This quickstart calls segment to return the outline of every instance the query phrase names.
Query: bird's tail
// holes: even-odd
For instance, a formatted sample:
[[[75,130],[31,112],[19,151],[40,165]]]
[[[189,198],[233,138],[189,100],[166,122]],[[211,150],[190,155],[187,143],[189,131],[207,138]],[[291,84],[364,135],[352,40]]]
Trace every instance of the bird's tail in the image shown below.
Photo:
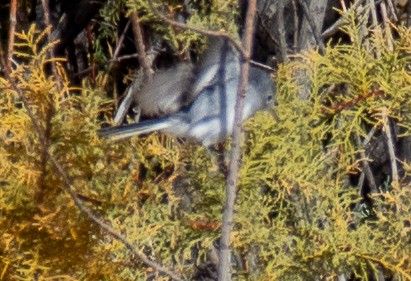
[[[173,123],[173,119],[168,117],[152,120],[148,120],[133,124],[117,126],[118,127],[112,127],[104,128],[98,131],[98,135],[103,138],[114,140],[118,140],[134,136],[142,135],[151,133],[156,131],[160,131],[170,127]]]

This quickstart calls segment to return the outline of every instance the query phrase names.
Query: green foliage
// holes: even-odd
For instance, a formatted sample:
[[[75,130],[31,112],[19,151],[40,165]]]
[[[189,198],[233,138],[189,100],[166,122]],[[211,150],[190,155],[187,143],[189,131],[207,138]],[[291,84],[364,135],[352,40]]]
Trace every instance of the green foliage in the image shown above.
[[[96,62],[101,64],[105,64],[113,57],[113,53],[116,47],[117,41],[117,26],[120,19],[121,15],[125,13],[126,7],[125,9],[126,0],[108,0],[105,4],[100,11],[100,15],[102,19],[100,23],[97,27],[98,29],[97,36],[93,42],[94,54],[94,58]],[[108,49],[108,52],[105,50]]]
[[[281,67],[277,74],[278,102],[274,119],[266,115],[257,115],[255,122],[248,125],[250,131],[241,176],[241,190],[239,194],[237,220],[234,245],[248,255],[258,253],[259,280],[313,280],[320,276],[330,281],[343,273],[368,281],[368,272],[383,270],[387,276],[396,276],[402,280],[411,280],[410,245],[410,186],[392,186],[388,191],[374,196],[373,217],[364,218],[357,208],[361,199],[356,188],[348,180],[348,174],[356,174],[361,170],[360,161],[357,154],[362,148],[355,145],[352,135],[366,136],[368,128],[376,127],[380,131],[383,123],[381,116],[384,108],[390,117],[409,132],[409,114],[411,95],[409,66],[410,62],[409,49],[410,30],[402,28],[397,29],[399,37],[392,50],[376,31],[367,50],[357,36],[358,30],[353,16],[345,30],[352,40],[352,44],[328,46],[324,57],[314,52],[308,53],[288,65]],[[307,74],[311,85],[309,100],[301,100],[297,81],[294,77],[302,71]],[[337,86],[330,92],[331,85]]]
[[[223,31],[236,37],[238,33],[237,16],[238,18],[238,1],[228,1],[214,0],[212,1],[193,1],[190,6],[190,15],[186,23],[188,25],[202,28],[206,30]],[[189,47],[201,40],[201,35],[190,30],[184,30],[165,24],[154,15],[150,8],[147,0],[128,0],[127,5],[129,12],[133,11],[137,11],[140,17],[141,22],[148,25],[168,43],[176,49],[181,54],[188,51]],[[161,13],[171,19],[177,20],[185,12],[179,1],[153,1],[155,8]]]
[[[81,214],[63,189],[64,183],[49,161],[45,149],[49,151],[64,168],[71,181],[72,187],[86,205],[149,257],[191,280],[219,235],[225,180],[211,152],[194,144],[157,134],[116,143],[103,142],[95,135],[103,120],[109,120],[110,104],[100,89],[92,89],[85,81],[80,89],[71,89],[59,59],[48,59],[47,54],[53,43],[39,49],[38,44],[48,31],[39,34],[32,27],[28,32],[19,34],[16,55],[20,57],[10,79],[16,83],[17,89],[7,80],[0,78],[0,280],[146,280],[151,277],[157,280],[168,280],[132,257],[123,244],[104,233]],[[381,270],[388,276],[395,276],[401,280],[411,280],[410,240],[411,186],[391,186],[384,192],[373,197],[372,215],[364,215],[357,207],[361,199],[356,188],[348,180],[348,175],[361,171],[358,147],[352,141],[352,135],[365,136],[370,128],[382,126],[381,112],[384,107],[391,118],[407,130],[410,125],[410,74],[408,70],[411,34],[409,29],[399,28],[393,51],[376,31],[367,50],[358,37],[357,23],[353,20],[345,30],[352,39],[352,44],[328,46],[325,57],[311,51],[279,69],[276,80],[278,105],[274,114],[260,112],[245,127],[246,134],[233,236],[234,253],[244,265],[236,268],[235,280],[313,280],[319,278],[333,280],[342,273],[367,281],[369,272]],[[295,74],[302,71],[307,72],[311,87],[310,100],[301,100]],[[36,126],[28,115],[23,96],[33,115]],[[47,74],[52,63],[56,68],[55,76]],[[36,127],[44,133],[46,140],[40,139]],[[331,85],[336,85],[335,90],[329,91]],[[405,162],[408,173],[411,169]]]

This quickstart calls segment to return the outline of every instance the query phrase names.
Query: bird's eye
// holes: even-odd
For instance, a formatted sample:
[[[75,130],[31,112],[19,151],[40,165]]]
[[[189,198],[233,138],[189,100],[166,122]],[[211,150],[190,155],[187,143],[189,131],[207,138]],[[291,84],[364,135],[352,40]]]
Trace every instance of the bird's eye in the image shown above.
[[[274,96],[273,98],[273,95],[267,95],[267,101],[269,101],[269,102],[273,100]]]

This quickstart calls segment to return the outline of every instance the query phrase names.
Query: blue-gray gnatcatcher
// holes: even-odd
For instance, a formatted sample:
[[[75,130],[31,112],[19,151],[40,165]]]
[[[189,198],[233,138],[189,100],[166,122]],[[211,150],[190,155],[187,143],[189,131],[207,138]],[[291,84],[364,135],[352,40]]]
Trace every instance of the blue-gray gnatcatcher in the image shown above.
[[[228,42],[221,40],[211,40],[212,43],[197,68],[190,73],[189,66],[181,66],[153,77],[152,81],[143,87],[144,92],[143,97],[137,98],[142,107],[142,111],[157,118],[133,124],[102,129],[98,132],[100,136],[116,140],[136,135],[148,134],[157,131],[162,131],[178,137],[184,137],[195,140],[206,146],[222,141],[232,134],[233,128],[237,92],[240,70],[240,57],[233,48],[229,47]],[[244,121],[253,115],[259,110],[267,108],[274,101],[275,87],[271,75],[255,67],[250,67],[249,80],[249,88],[245,98],[242,119]],[[167,80],[167,73],[171,80]],[[162,94],[159,89],[166,92]]]

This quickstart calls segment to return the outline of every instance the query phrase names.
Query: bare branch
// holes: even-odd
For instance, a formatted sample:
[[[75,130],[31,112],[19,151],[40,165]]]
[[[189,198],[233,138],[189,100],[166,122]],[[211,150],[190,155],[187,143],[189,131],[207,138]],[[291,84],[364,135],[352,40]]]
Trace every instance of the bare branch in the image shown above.
[[[381,13],[382,15],[385,32],[385,38],[386,38],[389,50],[394,50],[393,36],[392,35],[390,27],[390,21],[388,18],[386,6],[384,2],[383,1],[380,5],[381,9]]]
[[[406,17],[406,25],[407,27],[411,27],[411,4],[409,3],[407,4]]]
[[[378,187],[377,186],[372,172],[368,162],[367,157],[364,151],[362,149],[360,152],[361,162],[363,169],[363,171],[366,177],[372,193],[379,193]],[[354,134],[354,140],[358,149],[360,149],[365,146],[361,142],[361,140],[358,134]]]
[[[134,85],[134,83],[133,83],[127,88],[127,92],[124,98],[118,107],[115,115],[113,120],[115,125],[120,125],[123,121],[133,101]]]
[[[131,104],[132,100],[132,96],[131,94],[127,94],[120,105],[116,113],[114,120],[117,125],[121,123],[123,120]],[[113,55],[113,57],[110,61],[110,63],[109,67],[107,71],[108,72],[110,71],[112,66],[116,60],[117,57],[120,50],[125,37],[125,35],[131,22],[131,18],[127,23],[120,37]]]
[[[390,158],[391,170],[392,174],[393,186],[397,188],[399,187],[399,177],[398,173],[397,160],[394,147],[393,138],[390,127],[388,117],[388,111],[386,107],[383,107],[381,112],[383,125],[383,130],[387,138],[387,143],[388,151]]]
[[[140,21],[136,12],[135,11],[131,13],[130,19],[132,23],[133,30],[135,41],[136,48],[139,55],[138,58],[139,62],[143,69],[144,73],[144,78],[150,80],[151,80],[152,76],[154,72],[151,66],[151,63],[148,61],[143,40],[142,32],[141,30]]]
[[[252,48],[252,43],[255,25],[256,5],[256,0],[250,0],[248,4],[244,34],[242,40],[243,50],[246,60],[243,60],[241,66],[235,110],[235,117],[234,122],[232,147],[230,163],[228,172],[225,203],[224,208],[222,229],[220,243],[220,250],[218,272],[218,281],[231,281],[231,255],[230,238],[233,225],[234,208],[236,199],[237,187],[237,182],[239,167],[241,148],[240,149],[242,134],[241,125],[244,100],[248,87],[249,65],[248,60],[250,56]]]
[[[129,20],[124,28],[124,29],[119,39],[114,52],[113,55],[112,59],[110,61],[109,68],[108,66],[107,72],[111,72],[110,71],[112,67],[114,62],[118,61],[117,58],[121,48],[123,42],[125,37],[125,35],[128,29],[130,24],[130,20]]]
[[[345,4],[344,3],[343,9],[344,13],[332,26],[328,28],[321,34],[321,38],[324,39],[329,37],[335,34],[343,24],[346,16],[351,10],[357,10],[358,13],[361,13],[363,9],[363,8],[359,6],[366,0],[359,0],[353,4],[348,10],[345,8]],[[344,2],[345,1],[341,1],[343,5]]]
[[[254,66],[261,69],[262,70],[269,72],[275,73],[276,71],[275,69],[267,65],[257,62],[253,60],[249,60],[249,63]]]
[[[8,46],[7,54],[6,71],[6,75],[9,76],[11,72],[12,57],[14,48],[14,43],[16,23],[17,22],[16,17],[17,4],[17,0],[11,0],[10,7],[10,15],[9,13],[10,21],[9,33]]]
[[[388,5],[394,21],[397,22],[398,22],[398,15],[397,15],[395,7],[392,0],[387,0]]]
[[[136,54],[124,55],[116,58],[114,59],[113,57],[112,61],[120,62],[121,61],[130,59],[135,58],[137,58],[138,60],[139,55],[138,53],[134,53]]]

